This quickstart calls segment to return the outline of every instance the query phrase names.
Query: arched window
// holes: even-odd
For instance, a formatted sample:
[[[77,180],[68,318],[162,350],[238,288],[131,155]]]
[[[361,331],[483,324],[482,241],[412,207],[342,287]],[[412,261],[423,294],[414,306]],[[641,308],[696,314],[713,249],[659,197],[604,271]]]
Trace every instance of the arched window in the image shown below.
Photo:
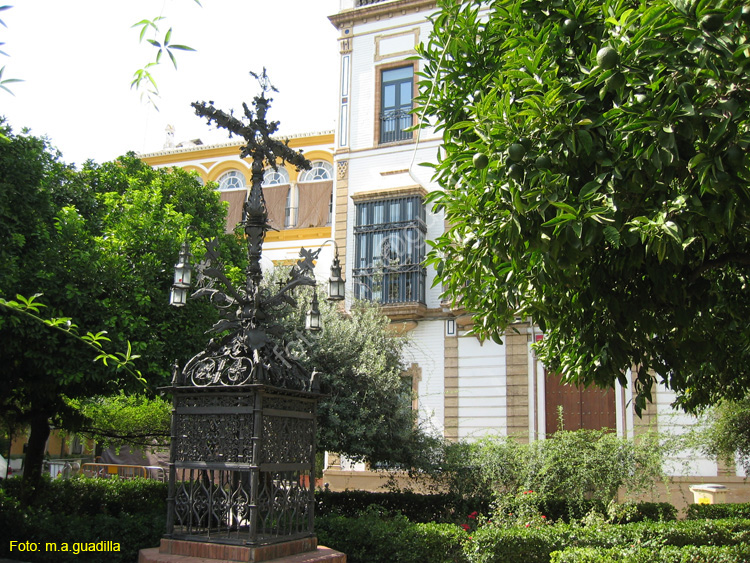
[[[245,188],[245,177],[239,170],[230,170],[222,175],[218,180],[219,188],[217,188],[221,191],[239,189]]]
[[[333,168],[331,164],[325,161],[320,160],[316,161],[313,161],[311,170],[306,170],[301,173],[299,181],[302,182],[309,182],[316,181],[331,180],[333,176]]]
[[[265,171],[262,186],[265,187],[269,186],[289,184],[290,182],[289,174],[285,168],[280,167],[276,170],[270,168]]]

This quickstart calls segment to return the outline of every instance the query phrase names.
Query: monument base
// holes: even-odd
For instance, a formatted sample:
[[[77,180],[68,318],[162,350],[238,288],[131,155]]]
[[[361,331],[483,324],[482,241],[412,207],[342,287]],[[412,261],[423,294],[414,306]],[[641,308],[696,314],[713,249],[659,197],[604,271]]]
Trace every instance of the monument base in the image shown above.
[[[262,562],[275,563],[346,563],[346,555],[328,548],[317,545],[317,538],[307,538],[274,544],[253,547],[180,540],[162,539],[159,547],[140,550],[138,563],[258,563]]]

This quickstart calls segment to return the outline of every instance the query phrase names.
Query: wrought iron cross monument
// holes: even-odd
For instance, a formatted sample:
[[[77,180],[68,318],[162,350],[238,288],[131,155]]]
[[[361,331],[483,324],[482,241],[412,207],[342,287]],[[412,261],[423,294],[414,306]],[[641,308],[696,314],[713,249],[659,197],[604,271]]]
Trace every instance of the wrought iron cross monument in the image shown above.
[[[242,212],[249,256],[244,288],[234,289],[221,268],[216,243],[208,243],[205,259],[197,266],[197,290],[192,297],[207,296],[222,310],[222,318],[211,330],[219,335],[181,369],[175,369],[171,390],[173,398],[172,438],[170,456],[168,534],[169,538],[253,546],[270,544],[313,536],[315,420],[319,392],[316,378],[286,352],[280,327],[273,324],[274,315],[285,303],[295,303],[290,291],[301,285],[314,286],[313,261],[320,251],[301,251],[301,258],[277,293],[263,289],[260,260],[265,233],[271,228],[261,186],[265,167],[286,163],[309,170],[311,164],[300,154],[272,137],[279,123],[265,121],[270,101],[265,95],[272,88],[264,70],[262,75],[257,76],[263,91],[253,99],[254,112],[243,103],[244,121],[202,102],[192,104],[197,114],[246,139],[240,157],[252,159],[252,184]]]

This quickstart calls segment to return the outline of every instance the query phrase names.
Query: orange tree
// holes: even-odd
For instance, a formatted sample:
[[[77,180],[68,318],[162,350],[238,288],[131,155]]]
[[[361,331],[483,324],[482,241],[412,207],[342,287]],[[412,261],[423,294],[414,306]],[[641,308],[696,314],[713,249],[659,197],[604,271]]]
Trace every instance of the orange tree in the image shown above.
[[[0,419],[7,428],[30,428],[24,475],[28,482],[39,480],[50,424],[76,432],[87,422],[74,403],[96,396],[118,395],[120,389],[152,392],[155,387],[168,383],[173,360],[182,363],[204,346],[204,331],[218,319],[211,305],[192,301],[180,310],[168,306],[168,293],[172,280],[172,269],[188,224],[193,238],[221,236],[229,263],[233,263],[231,249],[241,261],[243,248],[233,235],[224,235],[225,210],[214,189],[183,170],[154,169],[131,155],[100,165],[89,162],[79,171],[65,165],[46,141],[25,134],[17,135],[3,125],[0,152],[0,296],[7,303],[23,295],[46,308],[25,310],[56,320],[68,318],[82,330],[111,339],[103,348],[115,351],[127,351],[131,373],[139,371],[149,388],[145,390],[135,378],[96,361],[85,339],[71,337],[67,324],[51,326],[17,309],[0,306],[0,358],[3,366],[0,381]]]
[[[427,121],[443,133],[443,147],[435,171],[443,190],[430,197],[437,210],[444,209],[450,228],[434,242],[427,260],[438,268],[437,284],[475,316],[475,332],[496,339],[515,317],[531,317],[546,334],[537,351],[543,361],[570,381],[609,386],[635,365],[636,409],[643,410],[657,379],[676,391],[680,406],[695,410],[723,398],[741,398],[750,385],[750,296],[747,285],[750,272],[750,173],[748,167],[750,80],[750,8],[738,1],[498,0],[483,3],[440,0],[433,31],[421,51],[425,61],[420,99]]]

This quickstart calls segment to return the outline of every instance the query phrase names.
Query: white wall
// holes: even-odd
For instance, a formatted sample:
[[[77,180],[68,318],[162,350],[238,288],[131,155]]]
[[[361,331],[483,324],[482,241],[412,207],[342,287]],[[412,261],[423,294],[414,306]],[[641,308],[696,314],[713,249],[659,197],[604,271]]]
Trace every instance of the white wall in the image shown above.
[[[655,402],[657,410],[657,428],[659,433],[678,435],[684,434],[697,422],[697,418],[693,416],[672,408],[671,404],[675,399],[675,393],[660,384],[656,387]],[[699,451],[691,450],[686,450],[670,458],[666,463],[665,471],[670,475],[697,476],[716,476],[718,472],[717,463],[703,456]]]
[[[444,351],[443,347],[444,321],[440,320],[419,320],[418,327],[406,334],[409,341],[404,354],[404,361],[407,368],[413,363],[417,363],[421,369],[421,380],[418,387],[418,398],[420,421],[427,423],[437,433],[442,435],[444,430]]]
[[[459,438],[476,438],[489,434],[507,435],[507,400],[506,355],[505,346],[486,341],[482,343],[475,337],[458,337],[458,373],[459,389],[458,396]]]

